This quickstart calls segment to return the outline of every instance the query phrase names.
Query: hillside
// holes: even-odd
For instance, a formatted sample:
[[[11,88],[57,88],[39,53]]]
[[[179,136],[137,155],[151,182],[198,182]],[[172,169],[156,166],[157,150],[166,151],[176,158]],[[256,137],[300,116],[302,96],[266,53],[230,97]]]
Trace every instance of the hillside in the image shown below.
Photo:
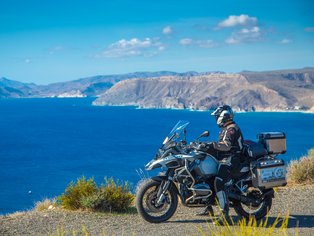
[[[10,80],[6,78],[2,77],[2,79],[0,76],[0,98],[7,98],[12,97],[10,98],[27,97],[32,96],[33,92],[36,87],[36,85],[34,84],[29,84],[23,83],[16,81]]]
[[[84,78],[72,81],[57,83],[46,85],[38,85],[25,83],[9,80],[5,78],[0,78],[0,98],[41,97],[100,97],[92,104],[97,105],[133,105],[145,108],[168,108],[193,109],[202,110],[212,108],[224,103],[229,104],[238,111],[251,110],[263,111],[292,110],[314,110],[314,68],[304,68],[300,69],[256,72],[246,71],[234,74],[228,74],[218,71],[201,73],[190,71],[192,72],[178,73],[169,71],[149,72],[139,72],[117,75],[102,75]]]
[[[94,105],[134,105],[145,108],[171,108],[206,109],[215,107],[221,104],[229,104],[238,111],[249,110],[267,111],[288,110],[306,110],[311,109],[314,105],[314,68],[285,71],[259,72],[245,72],[238,74],[209,74],[189,76],[167,76],[156,78],[127,80],[117,83],[94,102]]]

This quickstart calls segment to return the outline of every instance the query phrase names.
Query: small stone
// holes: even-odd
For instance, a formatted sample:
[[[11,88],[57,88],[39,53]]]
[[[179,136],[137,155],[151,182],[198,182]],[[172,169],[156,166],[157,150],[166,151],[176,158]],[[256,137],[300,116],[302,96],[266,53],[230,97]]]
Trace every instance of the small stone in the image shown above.
[[[50,210],[54,209],[53,205],[49,205],[48,210]]]

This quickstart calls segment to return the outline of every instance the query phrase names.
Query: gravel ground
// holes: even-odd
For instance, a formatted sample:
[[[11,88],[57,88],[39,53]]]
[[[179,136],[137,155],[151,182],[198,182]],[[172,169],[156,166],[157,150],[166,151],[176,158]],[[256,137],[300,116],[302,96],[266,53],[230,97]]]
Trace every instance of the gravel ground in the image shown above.
[[[0,216],[0,235],[58,235],[58,232],[62,232],[66,235],[72,235],[73,231],[80,235],[84,235],[84,226],[88,231],[90,235],[173,235],[197,235],[198,228],[202,228],[208,233],[208,226],[212,224],[208,217],[199,217],[194,215],[200,208],[187,208],[179,205],[177,212],[168,222],[159,224],[151,224],[144,221],[137,213],[129,214],[115,214],[103,213],[81,212],[74,212],[59,210],[48,210],[41,212],[32,211],[16,213],[4,216]],[[288,229],[287,231],[289,235],[296,235],[296,227],[298,227],[299,235],[314,235],[314,197],[313,195],[314,185],[309,186],[301,186],[281,188],[277,191],[269,217],[269,222],[273,223],[278,214],[285,215],[290,212]],[[234,220],[238,219],[233,211],[230,212]]]

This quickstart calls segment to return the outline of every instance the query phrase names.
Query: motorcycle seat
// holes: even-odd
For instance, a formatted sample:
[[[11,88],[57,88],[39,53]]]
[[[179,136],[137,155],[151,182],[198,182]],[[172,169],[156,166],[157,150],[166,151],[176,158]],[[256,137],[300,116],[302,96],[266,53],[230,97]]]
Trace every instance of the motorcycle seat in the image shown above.
[[[249,140],[246,140],[244,141],[243,154],[246,156],[254,159],[262,157],[268,154],[268,153],[263,144]]]

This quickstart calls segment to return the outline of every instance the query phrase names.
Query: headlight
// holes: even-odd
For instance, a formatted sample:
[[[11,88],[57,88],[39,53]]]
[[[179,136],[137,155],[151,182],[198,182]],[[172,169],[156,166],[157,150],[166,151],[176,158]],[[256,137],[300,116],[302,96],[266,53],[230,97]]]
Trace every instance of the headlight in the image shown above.
[[[162,167],[162,165],[158,163],[154,164],[148,163],[145,167],[146,170],[151,170]]]

